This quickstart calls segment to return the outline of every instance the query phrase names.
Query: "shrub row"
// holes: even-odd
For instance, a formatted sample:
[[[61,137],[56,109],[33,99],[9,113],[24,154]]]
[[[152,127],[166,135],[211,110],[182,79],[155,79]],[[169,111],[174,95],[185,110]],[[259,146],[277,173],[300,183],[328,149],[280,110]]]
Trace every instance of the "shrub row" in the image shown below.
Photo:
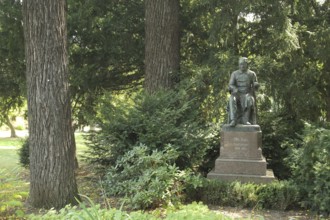
[[[199,200],[206,204],[214,205],[227,206],[242,207],[249,208],[268,209],[285,210],[299,207],[299,192],[292,182],[286,181],[277,181],[267,184],[239,183],[241,182],[226,182],[209,179],[204,179],[202,186],[196,190],[190,189],[187,193],[190,200]]]

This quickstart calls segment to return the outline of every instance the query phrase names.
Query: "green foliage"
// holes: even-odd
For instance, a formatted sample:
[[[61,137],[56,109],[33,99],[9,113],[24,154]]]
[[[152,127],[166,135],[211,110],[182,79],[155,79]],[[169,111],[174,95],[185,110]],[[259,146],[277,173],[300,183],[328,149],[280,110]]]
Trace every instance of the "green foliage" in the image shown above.
[[[294,182],[288,181],[282,181],[278,182],[273,182],[270,184],[258,186],[255,193],[256,193],[258,200],[258,205],[263,208],[267,209],[286,210],[292,208],[296,208],[300,206],[298,206],[299,198],[299,193],[296,186]]]
[[[24,102],[25,84],[25,77],[24,72],[25,68],[24,59],[24,43],[22,22],[21,5],[21,1],[1,1],[0,4],[0,113],[0,124],[6,123],[7,118],[6,118],[11,110],[22,108]]]
[[[267,159],[268,164],[269,168],[273,170],[276,177],[281,180],[285,179],[289,179],[292,175],[292,164],[296,162],[292,160],[292,155],[295,150],[299,149],[302,145],[302,141],[300,135],[302,132],[303,126],[303,122],[295,119],[285,113],[279,114],[281,113],[262,112],[259,122],[263,132],[262,141],[263,146],[262,147],[263,154]]]
[[[14,127],[16,128],[14,129],[19,130],[24,130],[26,128],[22,125],[18,125]]]
[[[95,115],[94,109],[98,96],[102,95],[105,91],[114,91],[134,88],[137,85],[141,84],[141,79],[143,75],[144,40],[144,13],[142,0],[130,1],[119,1],[103,2],[96,0],[68,0],[68,36],[70,44],[69,52],[70,66],[70,83],[74,106],[73,110],[75,122],[81,125],[86,125],[88,121],[85,114]]]
[[[199,113],[198,102],[189,97],[189,89],[178,89],[171,91],[163,91],[153,94],[140,94],[130,99],[126,96],[116,99],[105,95],[101,101],[96,121],[101,130],[88,137],[90,142],[88,160],[92,163],[100,165],[104,172],[110,168],[107,178],[108,191],[112,195],[127,196],[127,203],[134,208],[156,207],[162,204],[175,203],[180,200],[184,189],[190,185],[198,184],[197,178],[192,175],[192,171],[196,172],[203,169],[207,161],[205,157],[212,148],[214,143],[218,144],[215,140],[218,136],[217,129],[210,125],[206,125]]]
[[[89,137],[90,147],[88,158],[90,162],[99,164],[103,168],[116,165],[116,161],[121,159],[125,153],[142,144],[148,147],[150,153],[156,150],[161,152],[169,145],[178,152],[178,156],[174,163],[181,169],[189,168],[198,169],[204,163],[206,151],[213,147],[214,140],[218,137],[217,129],[211,125],[206,125],[202,118],[198,112],[198,103],[189,97],[186,90],[181,89],[177,91],[162,91],[153,95],[143,94],[129,99],[129,97],[123,97],[117,100],[108,95],[104,96],[100,102],[99,113],[96,119],[96,123],[102,129]]]
[[[294,184],[287,181],[273,182],[269,184],[255,184],[251,183],[229,182],[223,182],[216,180],[206,180],[203,182],[203,186],[196,191],[191,194],[198,199],[200,199],[203,203],[208,204],[226,206],[262,208],[284,210],[298,206],[298,192]]]
[[[20,148],[18,152],[19,156],[19,161],[22,167],[28,168],[30,163],[29,154],[29,141],[27,137],[23,143]]]
[[[310,208],[319,212],[330,215],[330,170],[330,129],[320,128],[306,124],[306,127],[304,135],[304,144],[302,149],[298,152],[297,161],[294,172],[294,179],[300,191],[302,198],[302,205],[307,208]]]
[[[116,209],[101,209],[99,205],[94,205],[90,207],[87,208],[85,204],[81,203],[81,207],[72,206],[68,205],[64,208],[58,211],[54,210],[50,210],[46,213],[42,215],[38,215],[32,214],[28,216],[28,219],[35,220],[47,220],[68,219],[82,219],[97,220],[110,219],[119,220],[123,220],[128,218],[129,214],[126,213]]]
[[[41,215],[32,214],[24,217],[28,217],[28,219],[34,220],[43,219],[41,220],[74,219],[104,220],[102,219],[124,220],[128,219],[135,220],[180,220],[184,219],[195,220],[229,220],[230,218],[218,213],[211,211],[204,205],[200,203],[194,203],[187,205],[181,206],[177,209],[171,207],[165,210],[162,210],[160,216],[156,210],[150,213],[141,211],[136,211],[128,213],[124,211],[113,208],[107,209],[100,208],[100,206],[94,204],[88,197],[84,197],[88,200],[87,204],[81,202],[78,207],[75,206],[73,207],[69,205],[62,209],[58,211],[54,210],[50,210],[46,213]]]
[[[114,195],[125,196],[124,200],[126,205],[129,205],[131,208],[136,209],[154,208],[163,205],[174,204],[178,204],[182,199],[184,189],[189,186],[194,189],[202,183],[199,177],[189,170],[180,170],[174,163],[180,153],[169,144],[163,151],[154,150],[150,155],[148,147],[143,145],[139,145],[130,150],[121,158],[116,162],[116,166],[109,169],[106,182],[107,190],[110,195]]]

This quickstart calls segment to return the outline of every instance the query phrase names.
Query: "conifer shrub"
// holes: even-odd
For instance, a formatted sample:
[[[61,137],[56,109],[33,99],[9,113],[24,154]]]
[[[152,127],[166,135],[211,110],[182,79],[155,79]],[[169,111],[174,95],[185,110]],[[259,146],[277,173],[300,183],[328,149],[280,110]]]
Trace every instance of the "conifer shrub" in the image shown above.
[[[330,215],[330,142],[330,129],[312,126],[306,123],[303,141],[304,139],[304,144],[300,151],[298,151],[296,157],[297,157],[296,164],[294,168],[294,180],[299,190],[301,197],[301,204],[303,207],[311,209],[325,215]]]
[[[87,155],[87,160],[92,163],[97,165],[104,171],[109,167],[116,165],[117,160],[122,158],[129,151],[141,144],[147,146],[150,155],[155,150],[162,152],[169,145],[176,149],[178,155],[175,161],[176,166],[181,170],[188,168],[195,170],[199,170],[210,158],[204,157],[208,152],[215,148],[219,148],[219,127],[206,123],[198,110],[200,104],[189,96],[186,90],[180,89],[173,91],[163,91],[153,94],[140,94],[134,97],[116,98],[107,93],[99,102],[98,114],[94,121],[100,127],[99,131],[92,133],[88,136],[89,148]]]
[[[219,127],[207,124],[198,110],[200,105],[195,99],[190,97],[185,88],[168,91],[162,91],[152,94],[140,94],[134,97],[114,97],[108,94],[103,97],[99,103],[98,114],[95,122],[100,127],[99,131],[93,133],[88,137],[89,145],[87,160],[92,163],[97,165],[105,176],[107,192],[111,195],[117,195],[125,198],[125,203],[135,209],[155,207],[172,203],[179,203],[183,199],[186,188],[195,188],[199,183],[199,171],[204,169],[207,160],[211,159],[205,156],[214,148],[219,148]]]

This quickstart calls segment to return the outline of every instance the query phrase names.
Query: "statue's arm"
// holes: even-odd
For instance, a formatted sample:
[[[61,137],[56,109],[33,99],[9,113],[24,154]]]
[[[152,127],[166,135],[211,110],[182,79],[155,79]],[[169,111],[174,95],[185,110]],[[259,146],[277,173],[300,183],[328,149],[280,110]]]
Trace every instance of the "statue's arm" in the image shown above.
[[[258,90],[259,86],[259,84],[257,80],[257,77],[255,72],[253,72],[252,76],[253,74],[253,86],[255,90]]]
[[[237,93],[238,90],[236,84],[235,73],[234,71],[231,75],[229,83],[229,92],[232,93]]]

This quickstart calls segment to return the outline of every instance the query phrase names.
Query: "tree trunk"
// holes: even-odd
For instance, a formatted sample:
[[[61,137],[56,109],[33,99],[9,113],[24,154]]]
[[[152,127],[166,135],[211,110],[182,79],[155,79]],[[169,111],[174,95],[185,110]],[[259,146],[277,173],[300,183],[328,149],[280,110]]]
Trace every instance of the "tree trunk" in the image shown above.
[[[157,90],[171,88],[174,84],[176,75],[179,70],[180,61],[179,24],[179,0],[145,0],[145,55],[145,89],[150,93],[157,91]]]
[[[329,91],[329,96],[327,97],[326,98],[326,121],[329,122],[330,122],[330,92]]]
[[[13,138],[17,137],[15,129],[13,125],[10,120],[9,116],[7,114],[5,117],[5,124],[10,128],[11,136],[9,137]]]
[[[63,207],[67,204],[75,204],[78,194],[74,171],[75,161],[75,144],[74,135],[71,122],[71,112],[69,92],[68,74],[67,36],[66,21],[65,0],[24,0],[23,5],[24,27],[25,45],[28,106],[29,137],[30,149],[30,195],[29,200],[32,206],[39,208],[54,208],[58,209]]]

